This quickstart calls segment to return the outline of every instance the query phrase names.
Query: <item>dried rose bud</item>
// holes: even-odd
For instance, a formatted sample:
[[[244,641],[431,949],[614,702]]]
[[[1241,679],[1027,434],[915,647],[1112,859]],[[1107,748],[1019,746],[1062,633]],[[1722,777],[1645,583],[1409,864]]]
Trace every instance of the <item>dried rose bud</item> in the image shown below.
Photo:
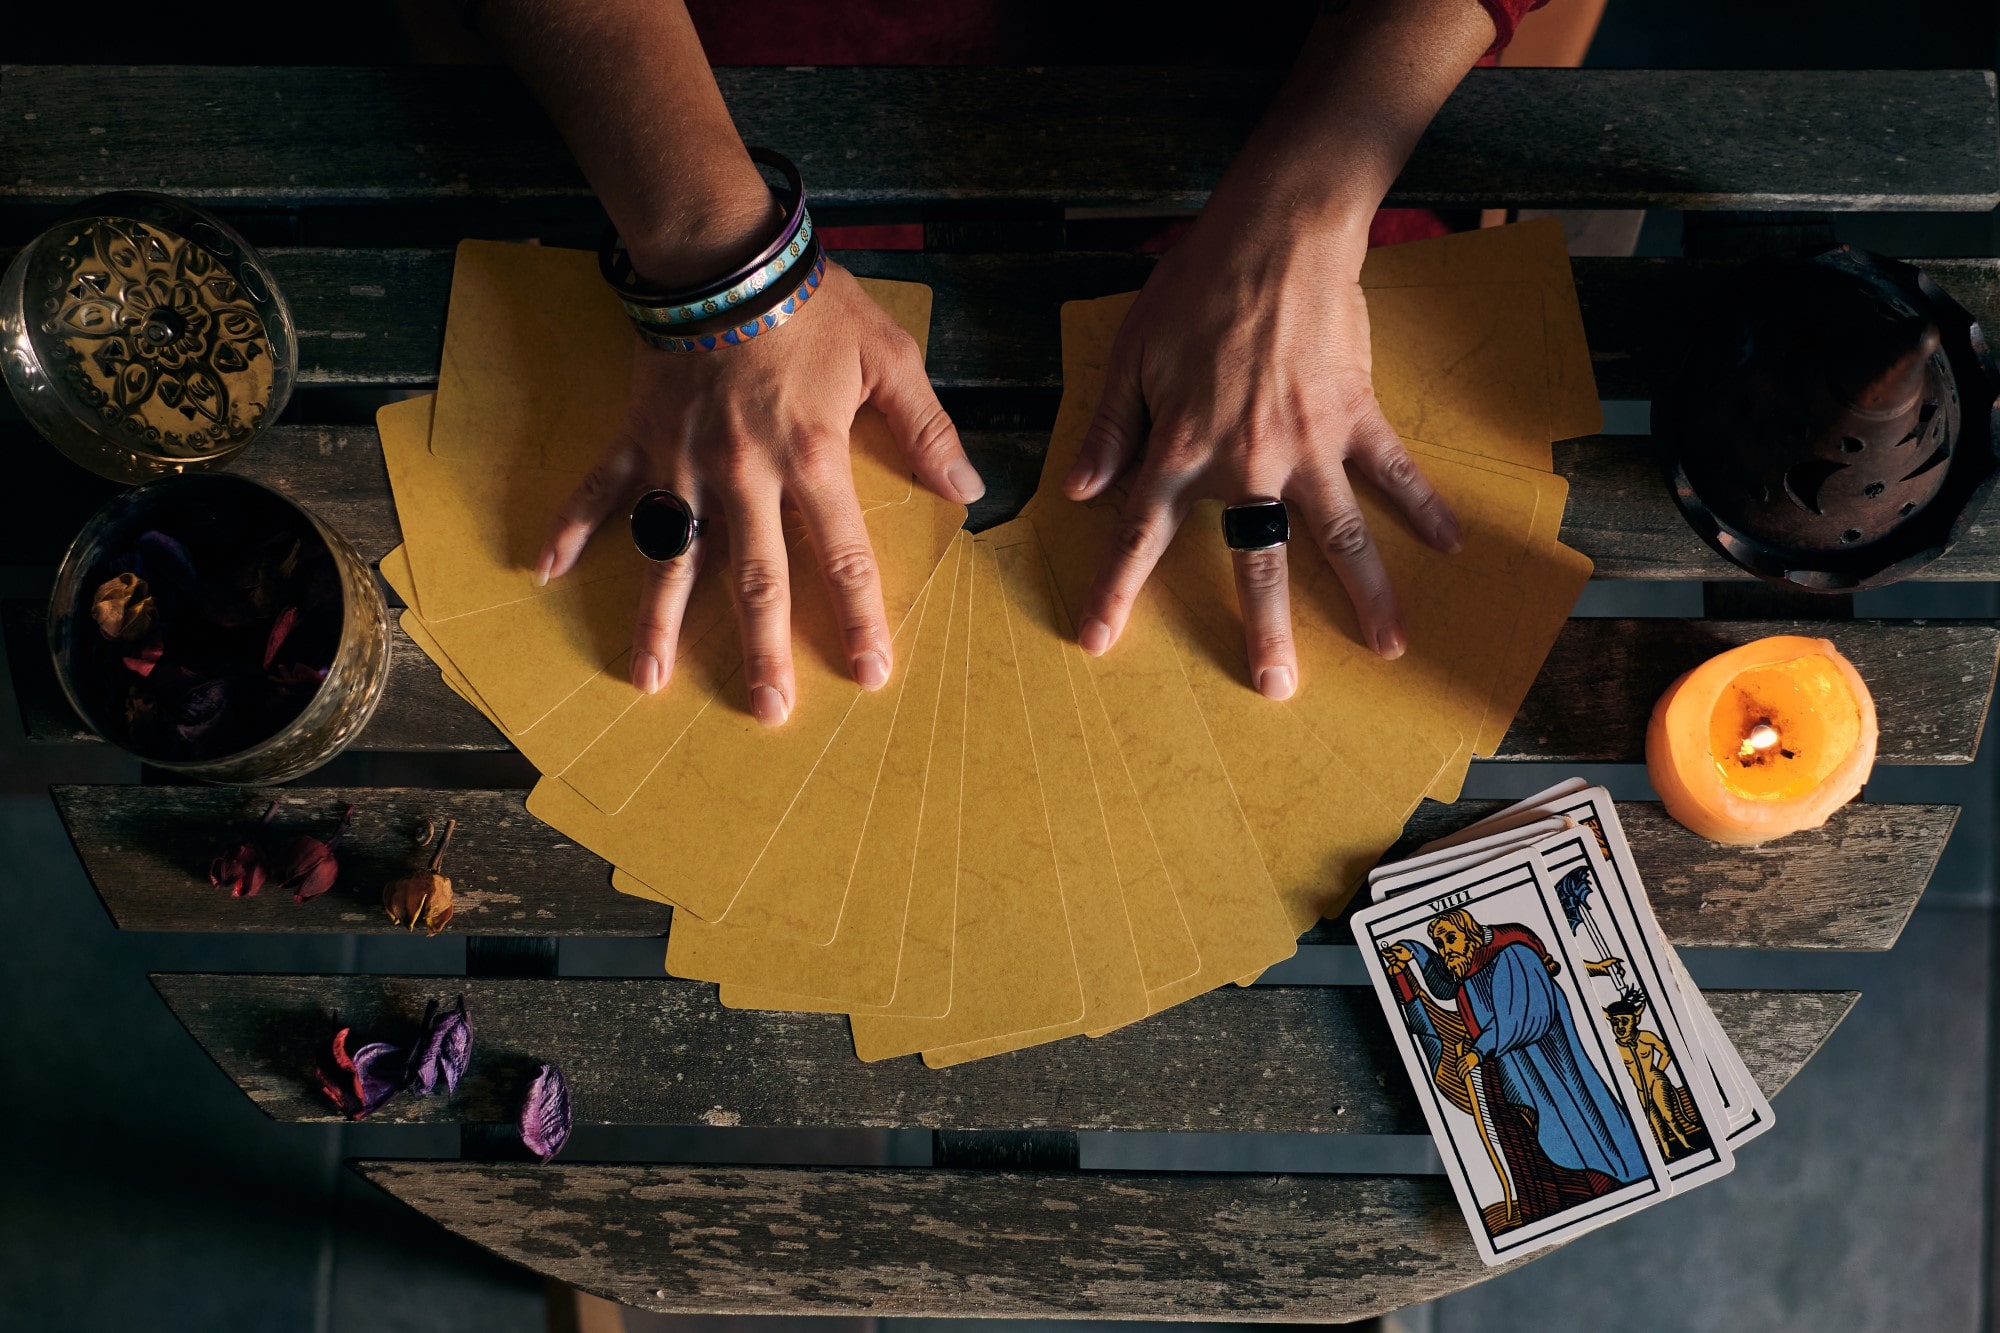
[[[346,1049],[352,1028],[342,1026],[334,1034],[330,1048],[322,1057],[315,1070],[322,1092],[344,1114],[357,1120],[373,1112],[404,1086],[401,1074],[403,1052],[389,1043],[377,1042],[365,1045],[350,1055]]]
[[[405,1081],[421,1095],[431,1095],[441,1081],[448,1092],[453,1092],[469,1066],[472,1047],[472,1029],[464,995],[460,994],[455,1010],[438,1014],[435,1000],[426,1008],[426,1036],[413,1051]]]
[[[348,805],[333,833],[323,841],[304,834],[287,841],[270,860],[271,875],[280,890],[291,889],[296,902],[302,903],[322,895],[332,888],[338,873],[337,847],[351,826],[355,807]]]
[[[261,840],[261,830],[269,824],[277,808],[277,801],[271,801],[259,823],[259,831],[212,859],[209,874],[211,885],[229,888],[232,897],[248,897],[257,895],[268,879],[265,853]]]
[[[383,906],[393,924],[404,925],[413,932],[421,923],[433,937],[447,927],[455,915],[452,881],[441,872],[441,866],[455,827],[455,820],[448,820],[447,826],[428,870],[392,881],[385,886],[382,893]]]
[[[573,1111],[566,1081],[558,1068],[544,1063],[530,1085],[519,1117],[519,1127],[523,1144],[544,1163],[560,1152],[569,1137],[573,1124]]]
[[[156,607],[146,581],[131,573],[121,573],[101,583],[93,596],[92,614],[99,631],[107,640],[128,642],[145,638],[153,629],[156,617]]]

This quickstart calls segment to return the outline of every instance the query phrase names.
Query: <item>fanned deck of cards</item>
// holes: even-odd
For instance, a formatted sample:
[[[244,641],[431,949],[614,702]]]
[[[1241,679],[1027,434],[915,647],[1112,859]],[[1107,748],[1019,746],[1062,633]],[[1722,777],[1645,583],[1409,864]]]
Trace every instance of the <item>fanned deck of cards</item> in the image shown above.
[[[1480,1254],[1492,1265],[1562,1242],[1730,1172],[1736,1148],[1772,1127],[1772,1109],[1658,927],[1608,793],[1573,779],[1369,874],[1371,904],[1353,915],[1353,931]]]
[[[1132,295],[1071,303],[1061,311],[1064,393],[1039,492],[1020,517],[975,536],[962,531],[966,511],[914,485],[880,416],[865,408],[853,427],[853,476],[880,567],[897,653],[890,684],[866,694],[850,681],[810,548],[791,532],[797,698],[787,725],[766,730],[749,717],[722,557],[707,562],[686,615],[670,685],[649,697],[627,684],[627,648],[646,566],[615,516],[569,576],[541,589],[530,576],[551,515],[621,425],[631,363],[631,334],[588,253],[470,241],[458,250],[438,393],[385,408],[377,418],[406,541],[381,566],[407,607],[401,623],[455,688],[541,770],[528,812],[613,865],[612,886],[674,907],[665,966],[674,975],[718,983],[724,1005],[848,1013],[862,1059],[918,1054],[937,1067],[1066,1037],[1100,1035],[1283,960],[1315,920],[1338,912],[1422,798],[1455,799],[1473,756],[1494,753],[1590,571],[1589,562],[1558,541],[1567,484],[1551,471],[1550,442],[1598,430],[1598,402],[1560,226],[1548,221],[1377,250],[1365,268],[1376,390],[1386,413],[1461,519],[1467,548],[1450,558],[1430,550],[1364,485],[1362,503],[1404,607],[1410,651],[1391,663],[1366,650],[1341,585],[1307,541],[1294,542],[1290,564],[1302,686],[1288,704],[1264,701],[1248,682],[1229,557],[1212,505],[1190,516],[1112,653],[1092,659],[1076,648],[1073,626],[1120,497],[1077,506],[1057,490],[1096,406],[1112,341]],[[930,328],[927,287],[864,280],[863,288],[924,344]]]

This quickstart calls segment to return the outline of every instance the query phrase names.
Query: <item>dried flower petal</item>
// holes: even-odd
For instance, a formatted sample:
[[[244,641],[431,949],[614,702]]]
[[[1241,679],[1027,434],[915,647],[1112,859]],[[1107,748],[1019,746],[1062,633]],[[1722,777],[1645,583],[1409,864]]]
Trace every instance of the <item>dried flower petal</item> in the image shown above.
[[[544,1063],[530,1085],[520,1115],[519,1128],[524,1145],[545,1163],[561,1151],[569,1136],[573,1125],[573,1111],[566,1081],[558,1068]]]
[[[357,1120],[373,1112],[404,1086],[401,1074],[401,1049],[384,1042],[369,1043],[350,1055],[346,1047],[352,1031],[351,1027],[341,1027],[335,1032],[329,1050],[315,1069],[322,1092],[343,1114]]]
[[[134,652],[121,658],[122,664],[129,670],[142,677],[150,677],[164,656],[164,642],[156,633],[139,645]]]
[[[254,834],[212,859],[209,874],[211,885],[229,888],[232,897],[254,897],[264,885],[268,877],[265,853],[260,834]],[[271,801],[258,825],[260,830],[269,824],[277,808],[277,801]]]
[[[150,581],[177,591],[184,591],[194,583],[196,575],[192,560],[186,548],[177,540],[157,530],[149,530],[136,538],[137,560],[140,570]]]
[[[153,629],[156,618],[156,607],[146,581],[131,573],[121,573],[101,583],[93,596],[92,616],[100,632],[107,640],[127,642],[145,638]]]
[[[441,872],[441,866],[455,828],[456,820],[450,820],[428,870],[389,882],[383,889],[382,899],[385,910],[393,924],[406,925],[412,932],[420,924],[426,927],[427,935],[434,937],[449,925],[455,914],[452,880]]]
[[[265,668],[269,669],[282,646],[299,619],[299,610],[295,607],[287,607],[276,619],[267,637],[262,663]]]
[[[303,903],[330,891],[338,875],[338,860],[334,851],[352,824],[354,806],[348,805],[333,833],[324,841],[305,834],[288,839],[271,858],[270,870],[280,889],[292,891],[296,902]]]
[[[222,677],[196,678],[175,698],[171,708],[171,720],[174,732],[184,741],[195,741],[218,725],[227,710],[231,693],[229,681]]]
[[[432,1095],[441,1080],[448,1091],[454,1093],[470,1062],[473,1034],[464,996],[460,994],[454,1011],[436,1014],[434,1003],[426,1017],[427,1034],[414,1050],[407,1082],[421,1095]]]

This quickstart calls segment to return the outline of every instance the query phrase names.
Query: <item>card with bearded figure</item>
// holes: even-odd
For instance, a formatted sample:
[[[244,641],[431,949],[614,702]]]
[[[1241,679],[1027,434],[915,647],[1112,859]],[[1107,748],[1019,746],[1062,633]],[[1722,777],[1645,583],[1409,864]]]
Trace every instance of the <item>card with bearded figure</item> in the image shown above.
[[[1585,960],[1560,917],[1559,901],[1535,851],[1524,849],[1365,909],[1352,922],[1357,941],[1482,1259],[1496,1265],[1575,1236],[1669,1197],[1674,1189],[1637,1091],[1604,1024],[1588,1009]]]

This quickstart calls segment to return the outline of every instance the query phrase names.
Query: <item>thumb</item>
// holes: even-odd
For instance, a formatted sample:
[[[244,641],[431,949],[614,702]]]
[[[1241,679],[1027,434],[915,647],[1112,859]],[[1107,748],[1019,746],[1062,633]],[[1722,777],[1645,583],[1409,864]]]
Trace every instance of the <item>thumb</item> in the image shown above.
[[[964,505],[974,503],[985,493],[985,484],[965,453],[955,427],[932,388],[913,339],[899,328],[890,328],[888,338],[863,344],[863,372],[868,400],[881,411],[916,476],[933,492]]]

